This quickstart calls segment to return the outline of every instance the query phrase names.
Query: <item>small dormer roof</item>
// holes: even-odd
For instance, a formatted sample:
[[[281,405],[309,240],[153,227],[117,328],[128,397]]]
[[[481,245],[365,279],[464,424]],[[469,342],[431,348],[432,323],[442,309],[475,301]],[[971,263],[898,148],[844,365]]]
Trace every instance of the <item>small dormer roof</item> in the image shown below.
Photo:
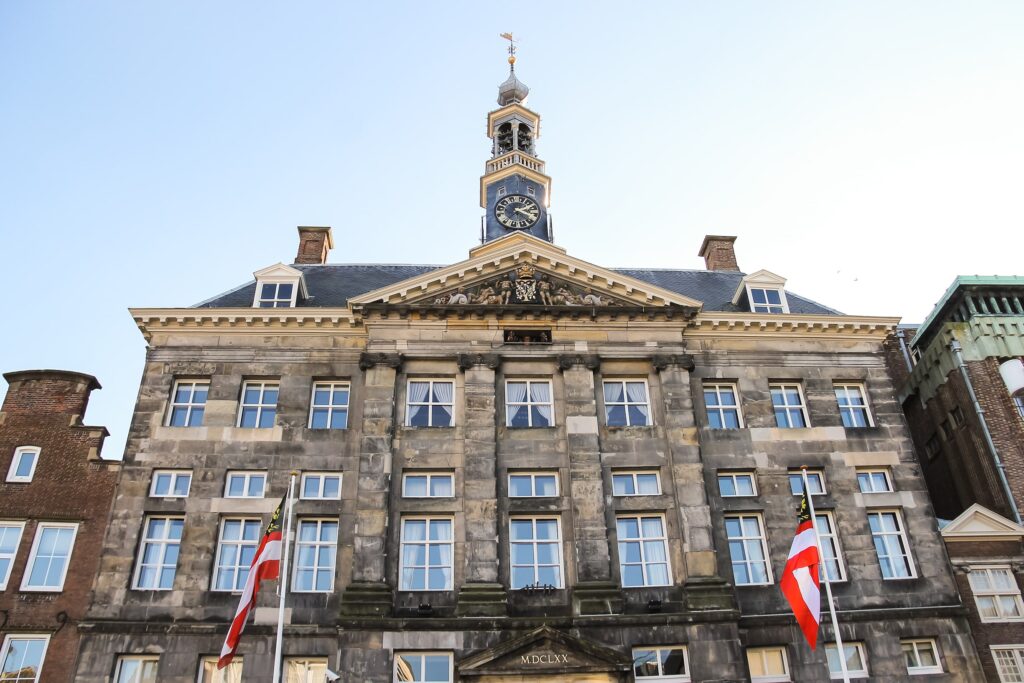
[[[976,503],[963,512],[955,519],[942,528],[941,533],[944,540],[948,542],[963,541],[992,541],[1007,540],[1014,541],[1024,539],[1024,527]]]
[[[762,285],[768,287],[775,287],[783,290],[787,279],[766,269],[761,269],[742,277],[732,299],[734,305],[739,303],[746,291],[747,285]]]
[[[303,299],[308,298],[308,291],[305,277],[303,271],[297,269],[279,262],[278,263],[256,271],[252,274],[257,282],[268,282],[272,281],[279,282],[297,282],[299,286],[299,294]]]

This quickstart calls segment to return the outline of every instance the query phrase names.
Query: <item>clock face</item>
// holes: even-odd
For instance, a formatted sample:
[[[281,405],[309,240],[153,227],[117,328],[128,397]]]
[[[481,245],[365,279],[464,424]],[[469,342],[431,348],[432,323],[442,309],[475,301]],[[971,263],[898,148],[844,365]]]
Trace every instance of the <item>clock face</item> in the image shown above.
[[[535,225],[540,217],[540,208],[537,202],[531,198],[521,195],[509,195],[502,198],[496,203],[494,211],[496,218],[500,224],[509,229],[528,229]]]

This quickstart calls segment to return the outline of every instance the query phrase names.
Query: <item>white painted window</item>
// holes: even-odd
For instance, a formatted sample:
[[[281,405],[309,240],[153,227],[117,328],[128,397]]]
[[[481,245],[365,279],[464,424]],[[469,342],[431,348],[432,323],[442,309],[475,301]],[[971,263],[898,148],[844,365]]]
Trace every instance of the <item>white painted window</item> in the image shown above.
[[[20,542],[25,523],[21,521],[6,521],[0,521],[0,591],[6,589]]]
[[[227,518],[222,521],[216,556],[212,591],[240,592],[244,586],[260,540],[262,523],[261,519]]]
[[[991,648],[998,674],[1002,683],[1024,683],[1024,645],[1013,645],[1011,646],[995,646]]]
[[[449,498],[454,496],[454,477],[453,473],[423,472],[407,473],[403,475],[403,497],[410,498]]]
[[[393,679],[394,683],[453,683],[453,658],[451,653],[429,652],[396,652],[394,658],[394,672]]]
[[[613,496],[634,496],[661,495],[660,478],[658,471],[616,471],[612,473],[613,491]]]
[[[863,643],[857,642],[843,642],[843,649],[847,672],[851,678],[868,678],[867,660]],[[829,668],[830,678],[842,680],[842,666],[839,649],[835,643],[826,643],[826,656]]]
[[[223,669],[218,670],[217,665],[218,661],[218,657],[204,657],[201,663],[197,683],[242,683],[242,675],[244,658],[236,654],[231,662]]]
[[[768,551],[761,514],[727,515],[724,520],[728,542],[735,585],[760,585],[771,584],[773,580],[768,557]]]
[[[267,476],[266,471],[230,471],[226,474],[224,497],[229,498],[263,498],[265,493]]]
[[[0,679],[6,683],[36,683],[40,681],[41,672],[49,640],[49,634],[19,634],[7,634],[0,650]]]
[[[318,382],[313,385],[311,404],[309,428],[314,429],[346,429],[348,425],[348,416],[350,396],[350,384],[346,382]]]
[[[921,675],[943,673],[936,642],[932,639],[907,639],[901,641],[901,648],[904,656],[908,674],[913,675]]]
[[[782,428],[804,428],[809,426],[809,422],[801,385],[797,383],[770,384],[770,393],[774,409],[777,427]]]
[[[154,470],[150,490],[150,497],[169,498],[182,498],[189,496],[192,474],[191,470]]]
[[[312,500],[340,500],[342,473],[318,472],[302,473],[300,488],[300,498]]]
[[[861,468],[857,470],[857,477],[859,490],[863,493],[877,493],[892,492],[893,490],[891,475],[888,468]]]
[[[660,683],[688,683],[691,679],[688,666],[687,648],[683,646],[659,646],[651,647],[633,648],[632,652],[634,676],[637,682],[656,681]]]
[[[56,592],[62,590],[78,529],[78,523],[66,523],[44,522],[37,526],[26,569],[21,586],[21,591],[33,591]]]
[[[746,652],[748,664],[751,676],[751,683],[779,683],[791,681],[786,650],[783,646],[766,647],[747,648]]]
[[[1017,621],[1024,619],[1024,604],[1022,604],[1021,593],[1015,577],[1009,566],[971,566],[968,578],[982,622]]]
[[[238,421],[238,426],[244,428],[273,428],[276,415],[279,390],[278,382],[256,381],[247,381],[243,385]]]
[[[558,477],[556,473],[550,472],[517,472],[509,474],[509,497],[558,497]]]
[[[15,449],[14,455],[11,464],[6,481],[12,483],[27,483],[31,482],[41,453],[41,449],[33,446],[23,446]]]
[[[434,380],[410,380],[408,385],[406,426],[419,427],[449,427],[453,425],[454,402],[454,383],[450,380]]]
[[[754,287],[749,287],[748,290],[751,311],[757,313],[787,313],[788,309],[785,295],[783,290],[774,288]]]
[[[738,399],[738,392],[735,384],[704,384],[704,398],[708,425],[713,429],[738,429],[743,427],[742,416]]]
[[[284,663],[284,683],[322,683],[326,680],[327,664],[327,659],[320,657],[286,657]]]
[[[648,389],[646,380],[615,380],[603,382],[606,420],[607,426],[646,426],[652,424]]]
[[[174,384],[165,425],[173,427],[193,427],[202,426],[204,422],[205,407],[207,402],[210,385],[209,380],[178,380]]]
[[[115,683],[158,683],[157,673],[159,660],[158,656],[146,656],[124,655],[118,657],[117,666],[114,679]]]
[[[755,476],[753,472],[721,472],[717,475],[720,494],[723,497],[739,497],[756,496],[757,492]]]
[[[154,516],[145,518],[143,525],[143,536],[136,565],[133,588],[139,590],[172,590],[184,525],[184,517],[160,517]]]
[[[257,294],[256,307],[263,308],[273,308],[294,307],[298,288],[294,282],[259,282],[257,285]]]
[[[297,592],[333,592],[338,538],[338,521],[323,519],[304,519],[299,521],[296,535],[295,556],[292,591]]]
[[[867,402],[864,384],[854,383],[834,384],[834,390],[844,427],[851,428],[873,427],[873,420]]]
[[[511,589],[516,590],[535,585],[563,588],[560,525],[558,517],[510,518],[510,531],[509,535],[511,566]]]
[[[617,517],[618,550],[622,587],[665,586],[671,584],[665,523],[664,517],[660,515],[629,515]]]
[[[916,575],[901,515],[898,510],[874,510],[867,513],[875,549],[882,571],[883,579],[914,578]]]
[[[834,517],[831,511],[816,512],[816,524],[823,555],[821,564],[819,566],[819,579],[823,581],[825,569],[828,571],[828,577],[831,582],[841,582],[846,580],[845,569]]]
[[[506,426],[513,428],[550,427],[553,423],[553,414],[551,382],[547,380],[508,380],[506,384]]]
[[[413,591],[445,591],[452,590],[453,582],[453,522],[450,518],[422,517],[420,518],[403,518],[401,533],[401,563],[400,590]]]
[[[825,486],[824,473],[820,470],[807,470],[807,479],[811,496],[823,495],[826,491]],[[803,496],[803,478],[801,470],[790,470],[788,475],[791,493],[792,495]]]

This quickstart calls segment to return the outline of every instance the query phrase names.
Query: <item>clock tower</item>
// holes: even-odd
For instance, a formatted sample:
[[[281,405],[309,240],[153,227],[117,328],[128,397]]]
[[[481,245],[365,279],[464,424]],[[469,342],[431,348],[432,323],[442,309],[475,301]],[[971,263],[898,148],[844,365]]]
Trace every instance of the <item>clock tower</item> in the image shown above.
[[[487,242],[514,232],[525,232],[552,242],[552,229],[548,211],[551,180],[545,173],[545,163],[536,156],[536,141],[540,134],[540,116],[524,106],[530,89],[517,78],[515,73],[516,49],[510,33],[502,35],[509,40],[509,59],[510,71],[508,79],[499,86],[498,103],[500,107],[488,114],[487,130],[492,142],[492,155],[480,180],[480,202],[486,213],[482,220],[481,241]]]

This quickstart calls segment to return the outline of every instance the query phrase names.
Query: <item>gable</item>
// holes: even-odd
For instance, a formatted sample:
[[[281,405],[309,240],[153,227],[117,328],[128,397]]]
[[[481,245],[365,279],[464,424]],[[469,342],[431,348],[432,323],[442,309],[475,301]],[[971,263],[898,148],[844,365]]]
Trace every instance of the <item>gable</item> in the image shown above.
[[[469,656],[459,662],[458,669],[461,677],[508,674],[527,675],[541,675],[628,671],[632,664],[631,659],[624,654],[593,642],[578,638],[547,626],[543,626],[531,632]]]
[[[1024,538],[1024,527],[978,504],[974,504],[942,529],[941,534],[946,541],[992,540],[1012,540]]]

